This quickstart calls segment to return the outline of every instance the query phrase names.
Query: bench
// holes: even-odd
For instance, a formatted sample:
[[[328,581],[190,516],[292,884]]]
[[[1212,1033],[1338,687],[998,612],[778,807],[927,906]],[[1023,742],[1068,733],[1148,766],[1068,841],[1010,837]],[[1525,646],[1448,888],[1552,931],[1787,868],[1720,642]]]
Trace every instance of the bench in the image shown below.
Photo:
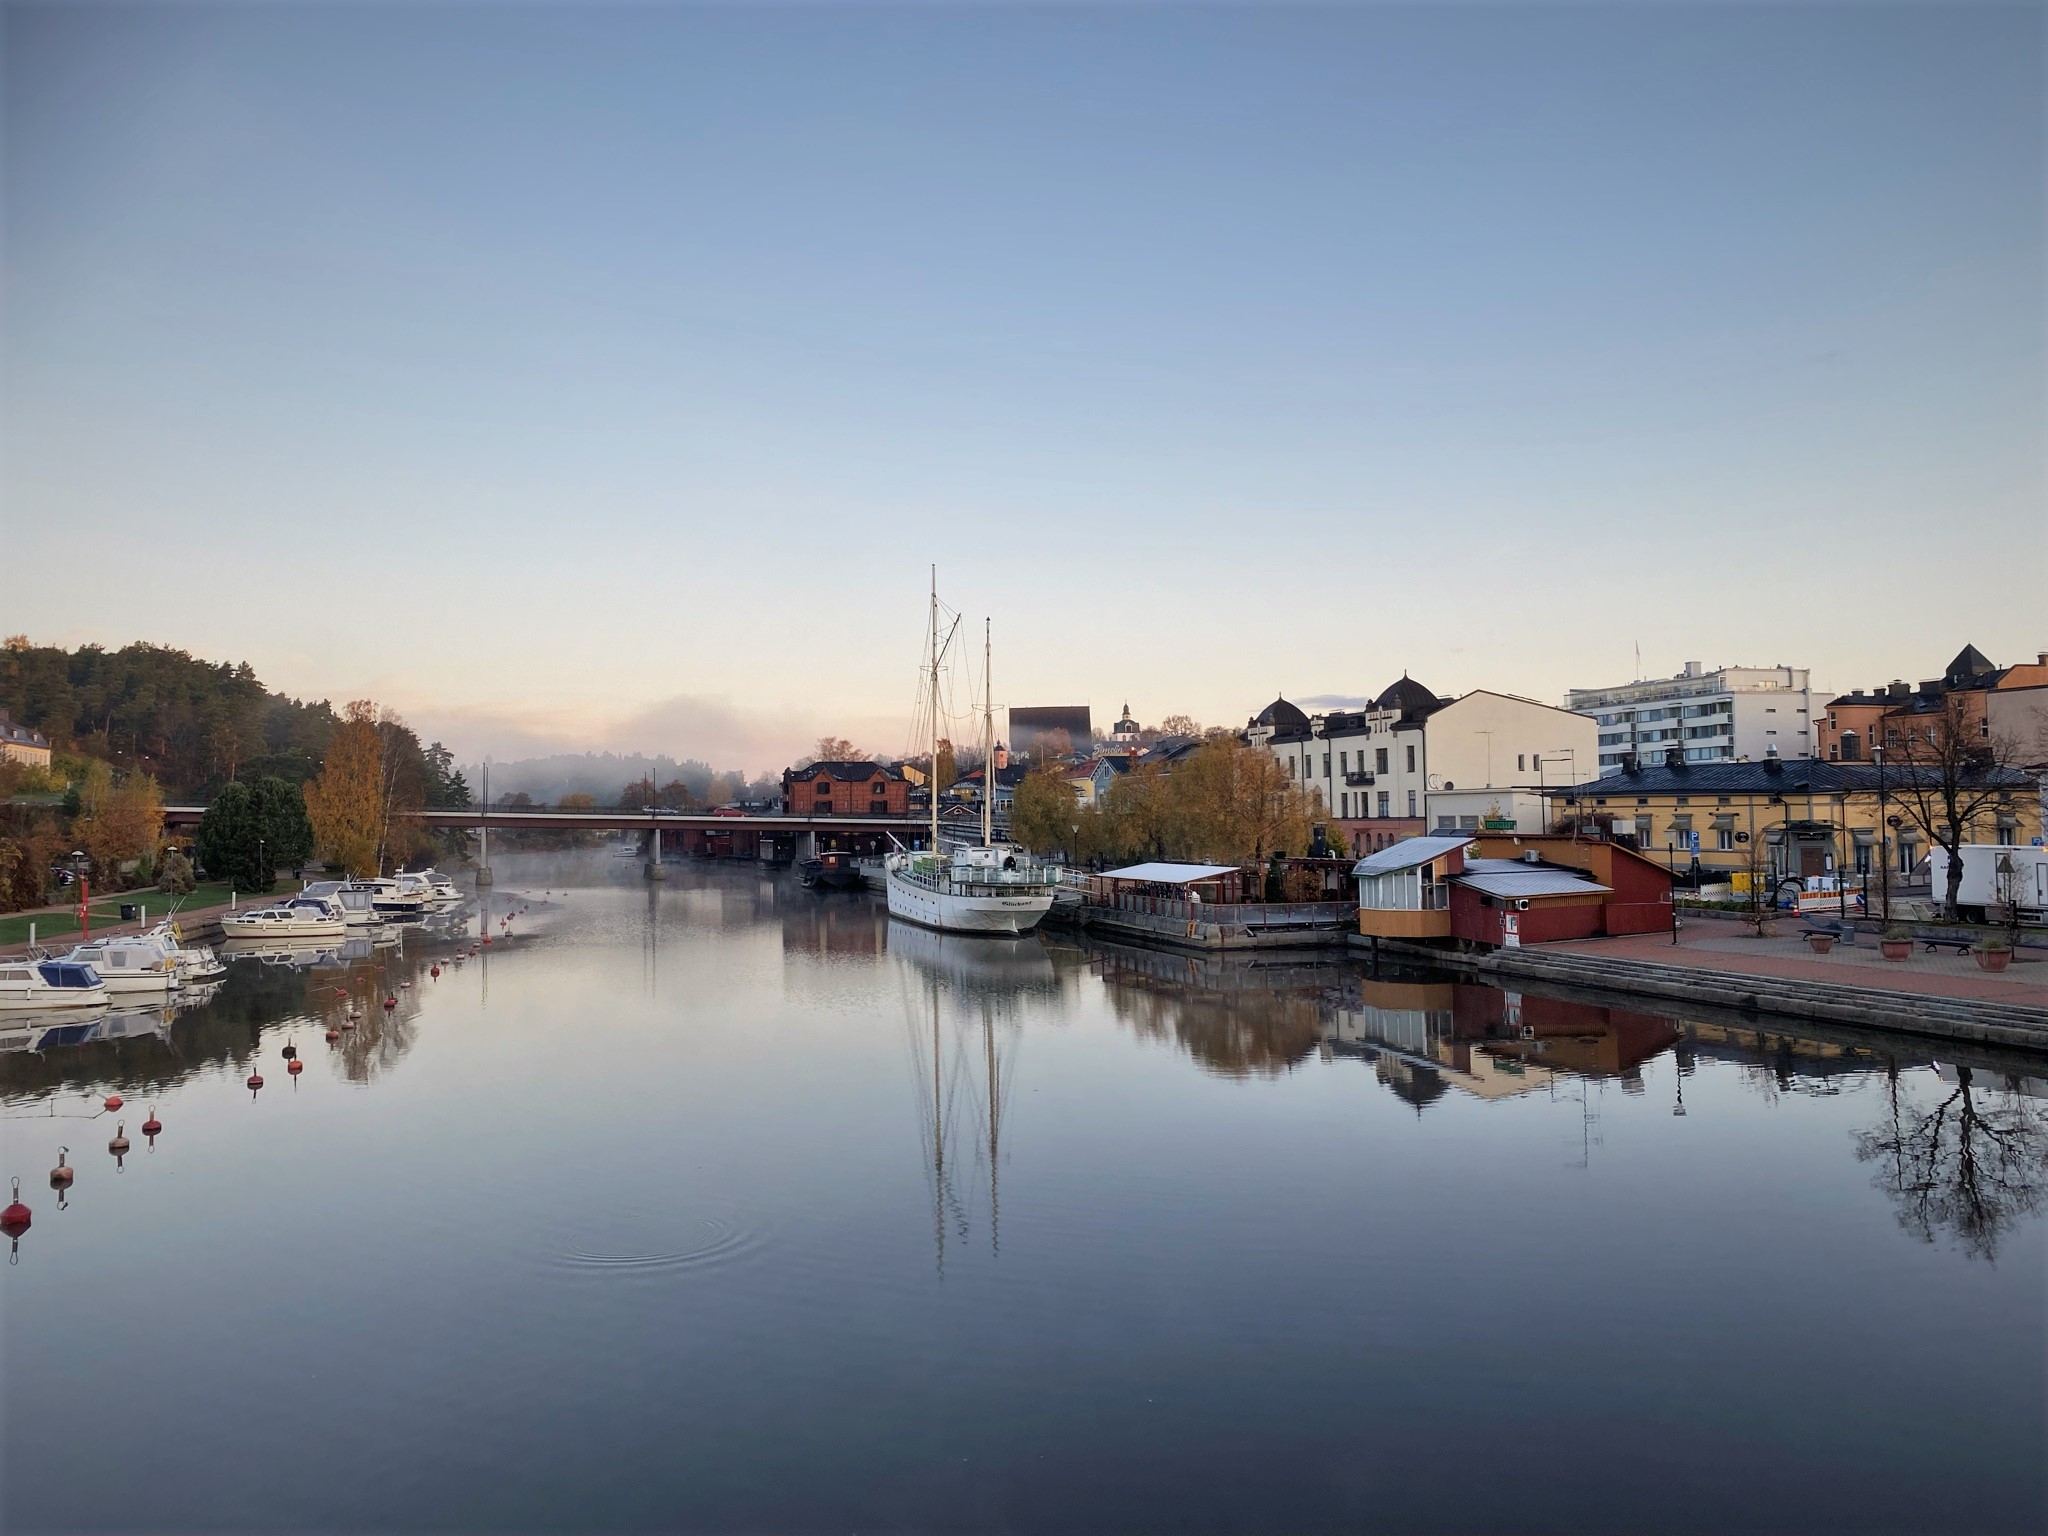
[[[1960,954],[1968,954],[1975,946],[1975,937],[1956,937],[1921,933],[1916,935],[1917,939],[1924,944],[1925,952],[1932,953],[1942,950],[1952,950]]]
[[[1835,938],[1845,945],[1854,946],[1857,932],[1856,924],[1810,918],[1803,918],[1802,936],[1825,936]]]

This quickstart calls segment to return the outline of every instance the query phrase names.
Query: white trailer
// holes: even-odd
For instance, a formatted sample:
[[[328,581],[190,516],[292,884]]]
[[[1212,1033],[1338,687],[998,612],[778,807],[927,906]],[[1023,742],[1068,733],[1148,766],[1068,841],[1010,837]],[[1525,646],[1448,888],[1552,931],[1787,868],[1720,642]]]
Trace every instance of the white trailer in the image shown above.
[[[2025,918],[2038,921],[2048,915],[2048,847],[1965,844],[1961,849],[1963,871],[1957,898],[1959,913],[1968,920],[1981,921],[2003,914],[2009,889]],[[1931,896],[1938,903],[1946,898],[1949,852],[1937,844],[1930,852]]]

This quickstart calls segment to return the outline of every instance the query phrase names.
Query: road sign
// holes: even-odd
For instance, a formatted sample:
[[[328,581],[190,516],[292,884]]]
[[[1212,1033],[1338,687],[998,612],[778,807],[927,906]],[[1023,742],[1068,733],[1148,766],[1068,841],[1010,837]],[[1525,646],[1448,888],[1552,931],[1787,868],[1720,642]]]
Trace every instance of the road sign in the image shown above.
[[[1695,854],[1700,851],[1700,836],[1697,830],[1688,833],[1688,851]]]

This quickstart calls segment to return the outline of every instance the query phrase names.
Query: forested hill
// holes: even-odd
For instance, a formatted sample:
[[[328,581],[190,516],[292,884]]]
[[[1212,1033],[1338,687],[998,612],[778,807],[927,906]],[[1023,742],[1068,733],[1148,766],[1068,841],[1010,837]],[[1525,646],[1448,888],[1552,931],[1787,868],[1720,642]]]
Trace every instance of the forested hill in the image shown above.
[[[327,701],[308,703],[268,691],[247,664],[210,663],[176,649],[137,643],[112,652],[90,644],[75,651],[31,644],[24,636],[12,636],[0,648],[0,706],[19,723],[41,730],[58,750],[106,760],[121,770],[140,769],[156,776],[168,797],[208,797],[231,777],[252,782],[270,773],[300,783],[315,775],[337,721]]]

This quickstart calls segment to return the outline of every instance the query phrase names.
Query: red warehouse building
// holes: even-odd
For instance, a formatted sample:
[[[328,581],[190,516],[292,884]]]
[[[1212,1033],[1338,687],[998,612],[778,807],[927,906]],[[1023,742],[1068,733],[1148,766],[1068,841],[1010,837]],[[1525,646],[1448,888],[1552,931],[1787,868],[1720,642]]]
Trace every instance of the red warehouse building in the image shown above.
[[[784,814],[814,816],[907,816],[909,784],[900,771],[874,762],[827,761],[785,771],[782,777],[782,807]]]

